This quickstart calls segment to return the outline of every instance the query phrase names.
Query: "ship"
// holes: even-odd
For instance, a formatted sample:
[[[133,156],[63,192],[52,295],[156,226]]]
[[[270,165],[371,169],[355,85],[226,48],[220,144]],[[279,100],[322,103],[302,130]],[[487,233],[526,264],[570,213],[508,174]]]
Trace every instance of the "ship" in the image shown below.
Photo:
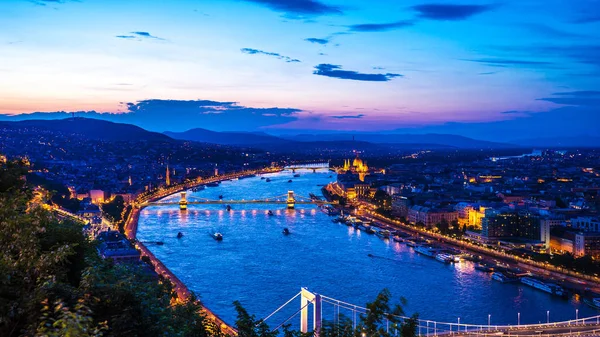
[[[289,235],[290,233],[289,229],[288,228],[284,228],[282,232],[284,235]]]
[[[382,238],[386,238],[389,239],[391,235],[391,232],[388,230],[381,230],[377,232],[376,235]]]
[[[223,239],[223,235],[221,233],[217,232],[214,233],[210,235],[217,241],[222,241]]]
[[[300,174],[294,174],[293,177],[300,177]]]
[[[226,208],[227,211],[231,211],[232,209],[233,208],[229,205],[227,205]]]
[[[372,227],[370,226],[372,225],[364,224],[362,227],[365,232],[365,233],[370,234],[375,234],[375,229],[374,231]]]
[[[219,182],[211,182],[213,183],[208,183],[204,186],[211,187],[217,187],[219,186]]]
[[[450,263],[455,262],[455,259],[453,255],[449,254],[442,253],[436,255],[435,258],[437,260],[444,263]]]
[[[183,237],[183,233],[182,232],[178,232],[177,237],[179,239]]]
[[[485,272],[492,272],[494,271],[494,267],[486,265],[487,264],[477,263],[474,268],[477,270]]]
[[[433,248],[425,246],[418,246],[415,248],[415,252],[416,252],[429,257],[435,257],[435,252]]]
[[[274,214],[270,209],[267,213],[269,216],[273,216]]]
[[[529,286],[546,292],[552,294],[559,296],[565,296],[566,294],[565,290],[561,287],[553,283],[546,283],[540,280],[530,277],[525,277],[521,278],[521,283]]]
[[[266,178],[265,182],[266,181],[267,182],[271,182],[271,179],[270,178]]]
[[[291,178],[289,181],[288,179],[288,183],[291,183],[292,182]]]
[[[500,272],[494,272],[492,275],[492,279],[505,283],[518,282],[519,280],[519,278]]]

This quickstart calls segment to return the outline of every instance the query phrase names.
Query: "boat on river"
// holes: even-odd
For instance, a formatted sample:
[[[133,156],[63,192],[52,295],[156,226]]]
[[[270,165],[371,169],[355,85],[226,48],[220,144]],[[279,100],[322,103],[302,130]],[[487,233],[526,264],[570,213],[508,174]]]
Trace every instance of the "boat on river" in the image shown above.
[[[376,235],[382,238],[390,239],[391,233],[389,230],[384,229],[382,230],[377,231]]]
[[[204,186],[209,187],[217,187],[219,186],[219,182],[210,182],[212,183],[208,183]]]
[[[284,228],[282,232],[284,235],[289,235],[290,233],[289,229],[288,228]]]
[[[495,267],[487,265],[482,263],[477,263],[474,268],[477,270],[485,272],[493,272]]]
[[[223,239],[223,235],[221,233],[217,232],[213,233],[210,235],[212,236],[214,240],[218,241],[222,241]]]
[[[266,178],[265,182],[266,181],[267,182],[271,182],[271,179],[270,178]]]
[[[537,289],[541,290],[545,292],[559,296],[565,296],[566,294],[565,290],[560,286],[553,283],[544,282],[535,278],[529,277],[521,277],[521,283]]]
[[[274,214],[272,210],[270,210],[266,213],[270,216],[273,216]]]
[[[455,260],[454,256],[450,254],[440,253],[435,256],[435,259],[441,262],[449,264],[455,262]]]
[[[293,177],[300,177],[300,174],[294,174]]]
[[[183,237],[183,233],[182,232],[178,232],[177,237],[179,239]]]
[[[436,253],[434,248],[426,246],[417,246],[414,251],[425,256],[431,257],[435,257]]]
[[[494,272],[492,275],[492,279],[504,283],[509,283],[518,282],[519,280],[519,278],[512,275],[500,272]]]

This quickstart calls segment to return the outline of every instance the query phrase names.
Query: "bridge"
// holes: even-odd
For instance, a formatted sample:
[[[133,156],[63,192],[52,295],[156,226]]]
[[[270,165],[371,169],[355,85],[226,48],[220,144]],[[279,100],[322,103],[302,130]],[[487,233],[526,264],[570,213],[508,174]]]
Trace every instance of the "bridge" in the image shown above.
[[[338,203],[313,199],[300,196],[295,196],[294,192],[290,190],[286,194],[264,199],[258,199],[226,200],[222,199],[214,200],[206,199],[195,197],[188,197],[185,191],[180,193],[180,201],[166,201],[148,202],[141,204],[141,207],[152,206],[167,206],[178,205],[182,211],[187,209],[188,205],[203,205],[218,204],[222,205],[243,204],[279,204],[286,205],[288,209],[294,209],[295,205],[302,204],[316,205],[319,206],[328,204],[333,205]]]
[[[318,163],[298,164],[293,164],[289,166],[285,166],[284,169],[287,170],[291,170],[295,174],[296,170],[303,169],[307,169],[311,170],[315,172],[320,169],[325,169],[329,170],[330,166],[329,162],[324,162],[322,163]]]
[[[437,321],[417,318],[416,330],[417,336],[425,337],[436,336],[514,336],[526,337],[575,336],[600,336],[600,315],[590,317],[558,322],[549,322],[549,315],[547,323],[531,324],[520,324],[520,313],[516,325],[491,325],[491,315],[488,315],[488,325],[461,323],[459,318],[456,323]],[[360,315],[366,314],[370,309],[309,291],[307,288],[301,288],[300,292],[295,295],[272,313],[261,320],[263,322],[273,318],[277,313],[300,297],[299,309],[295,313],[284,320],[276,324],[272,331],[277,331],[295,317],[300,316],[300,330],[304,333],[313,332],[315,337],[319,337],[325,319],[335,327],[340,325],[342,315],[351,321],[352,326],[355,330],[360,323]],[[394,322],[407,322],[412,317],[393,315],[385,312],[380,328],[385,329],[388,333],[396,336],[400,335],[401,325]],[[309,317],[309,309],[312,309],[312,317]],[[310,331],[309,323],[313,324]],[[328,312],[330,317],[324,317]]]

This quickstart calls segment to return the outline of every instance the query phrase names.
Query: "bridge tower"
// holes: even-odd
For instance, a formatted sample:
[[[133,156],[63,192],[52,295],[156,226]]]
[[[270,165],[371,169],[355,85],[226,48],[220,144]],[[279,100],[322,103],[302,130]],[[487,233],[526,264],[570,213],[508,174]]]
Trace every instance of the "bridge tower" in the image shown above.
[[[291,190],[288,191],[287,200],[287,208],[290,209],[294,209],[295,207],[295,201],[294,192]]]
[[[181,198],[179,202],[179,206],[181,211],[183,211],[187,210],[187,206],[188,204],[186,196],[186,192],[181,192]]]
[[[302,333],[308,333],[308,309],[309,303],[313,305],[313,331],[315,337],[319,337],[321,328],[322,320],[322,305],[321,296],[318,294],[310,292],[307,288],[301,288],[301,329],[300,327]]]

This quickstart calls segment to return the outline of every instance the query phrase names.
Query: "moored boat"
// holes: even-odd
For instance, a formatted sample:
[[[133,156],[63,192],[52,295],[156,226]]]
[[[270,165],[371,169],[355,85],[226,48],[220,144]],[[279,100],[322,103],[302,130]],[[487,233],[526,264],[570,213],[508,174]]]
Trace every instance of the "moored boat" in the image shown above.
[[[564,289],[558,285],[551,283],[547,283],[537,279],[530,277],[521,277],[521,283],[529,286],[546,292],[552,294],[559,296],[563,296],[567,294]]]
[[[435,257],[435,252],[433,248],[426,246],[418,246],[415,248],[415,252],[430,257]]]
[[[505,283],[518,282],[519,280],[519,278],[500,272],[494,272],[492,275],[492,279]]]
[[[386,229],[377,231],[376,235],[382,238],[387,238],[389,239],[391,235],[391,232],[388,230],[384,230]]]
[[[441,262],[446,263],[450,263],[454,262],[454,256],[449,254],[442,253],[435,255],[435,259]]]

